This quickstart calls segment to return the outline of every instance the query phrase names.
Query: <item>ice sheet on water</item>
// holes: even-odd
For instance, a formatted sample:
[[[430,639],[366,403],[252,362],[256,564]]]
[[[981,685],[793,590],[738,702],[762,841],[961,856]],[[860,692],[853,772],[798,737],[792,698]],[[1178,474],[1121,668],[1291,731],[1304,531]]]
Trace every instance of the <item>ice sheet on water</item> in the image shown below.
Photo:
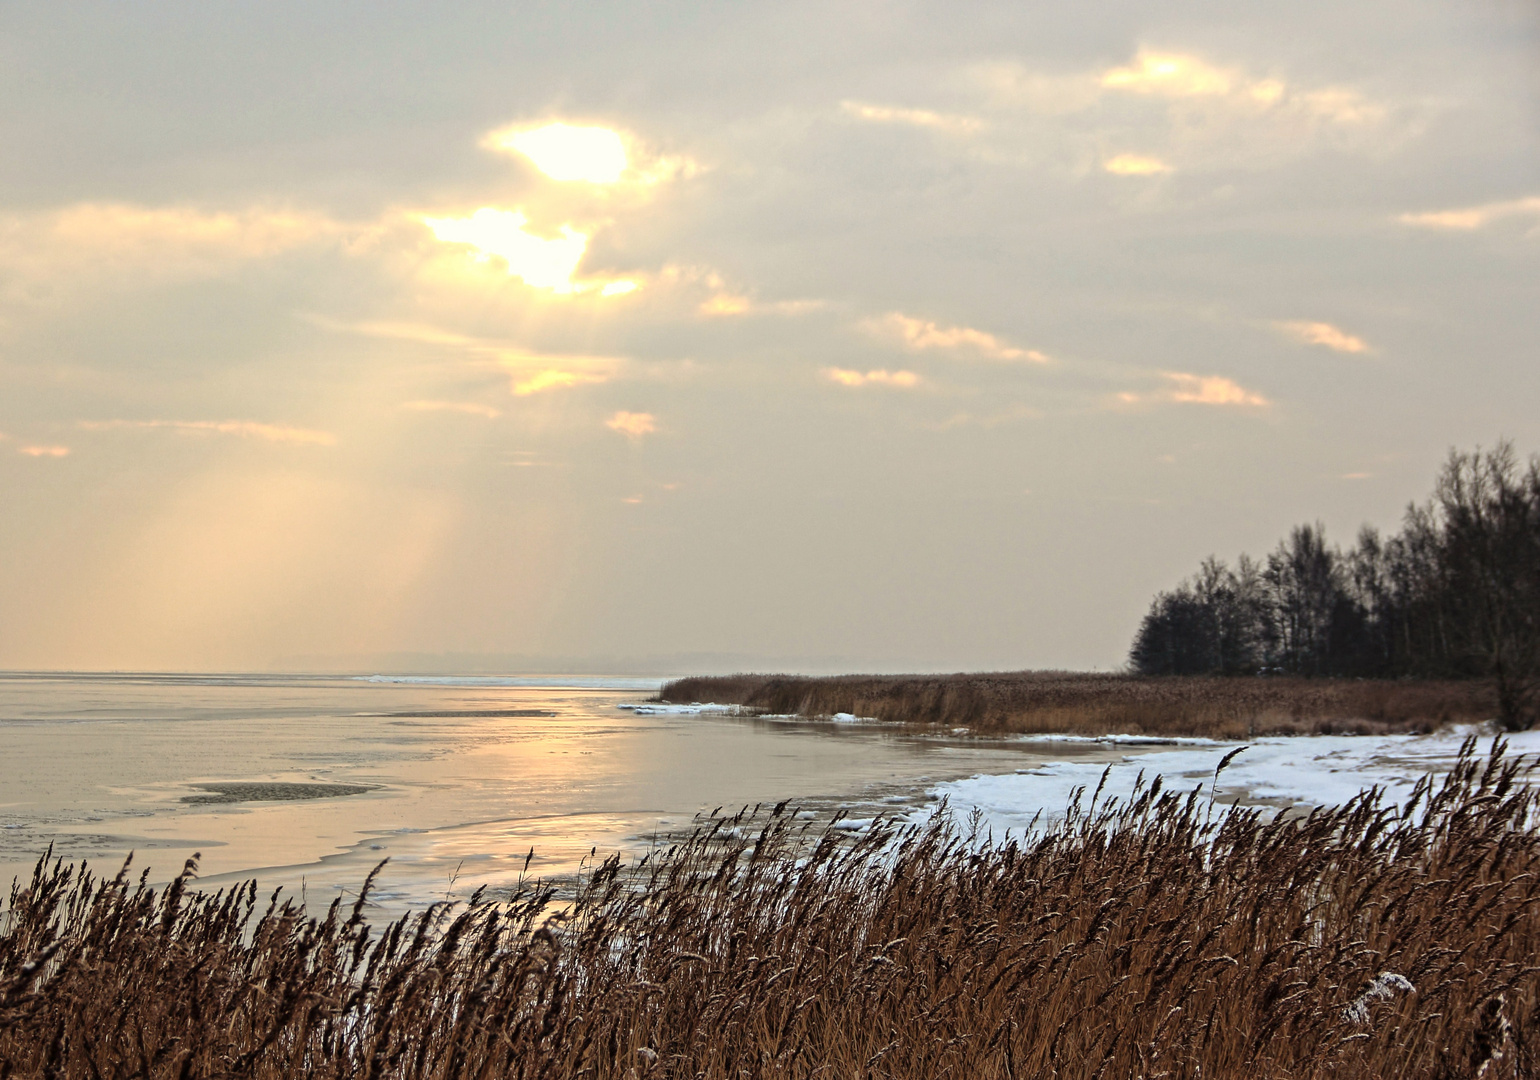
[[[1141,771],[1146,783],[1161,775],[1165,789],[1185,791],[1201,786],[1206,796],[1214,789],[1214,771],[1223,757],[1238,747],[1245,747],[1218,778],[1218,800],[1279,800],[1305,805],[1340,805],[1370,787],[1381,787],[1391,801],[1405,800],[1422,775],[1447,773],[1470,729],[1458,728],[1430,735],[1268,737],[1237,744],[1214,744],[1132,754],[1112,764],[1101,798],[1128,798]],[[929,816],[943,797],[960,820],[967,820],[976,810],[996,839],[1012,829],[1018,833],[1033,822],[1062,818],[1074,788],[1085,788],[1087,802],[1108,765],[1104,762],[1057,760],[1009,775],[980,775],[936,785],[928,792],[936,800],[919,815]],[[1540,730],[1508,736],[1509,755],[1540,755]],[[1494,736],[1483,734],[1477,738],[1477,755],[1490,752]]]
[[[727,705],[707,703],[692,703],[688,704],[645,702],[641,703],[623,703],[615,706],[619,709],[633,712],[636,715],[701,715],[705,714],[728,715],[754,715],[756,711],[737,705]]]
[[[645,678],[621,676],[518,676],[374,674],[353,677],[353,681],[381,684],[392,684],[457,687],[498,687],[544,689],[578,689],[632,691],[660,690],[666,680],[659,678]]]

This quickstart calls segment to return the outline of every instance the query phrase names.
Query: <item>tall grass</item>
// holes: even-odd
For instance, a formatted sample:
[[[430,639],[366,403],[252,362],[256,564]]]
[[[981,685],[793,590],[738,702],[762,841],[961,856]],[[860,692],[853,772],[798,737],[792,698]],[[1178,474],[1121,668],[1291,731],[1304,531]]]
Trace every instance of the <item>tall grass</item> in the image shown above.
[[[530,883],[507,902],[435,907],[372,932],[360,902],[313,917],[276,897],[259,906],[254,884],[211,895],[194,891],[189,873],[161,891],[53,862],[13,889],[0,924],[0,1076],[105,1077],[868,1077],[1510,1077],[1535,1075],[1540,998],[1540,814],[1518,763],[1471,758],[1468,747],[1451,776],[1393,807],[1372,794],[1305,818],[1242,809],[1214,815],[1199,794],[1165,792],[1156,781],[1124,803],[1079,797],[1066,820],[1023,841],[988,845],[939,820],[921,828],[879,824],[854,842],[807,830],[783,805],[715,820],[684,843],[630,867],[613,858],[596,866],[557,915],[549,887]]]
[[[1432,731],[1445,724],[1482,722],[1497,715],[1496,691],[1486,682],[1280,678],[1150,677],[1052,672],[1022,672],[928,676],[849,676],[817,677],[758,675],[683,678],[666,684],[659,695],[661,701],[737,704],[775,714],[828,715],[848,713],[890,721],[964,728],[981,733],[1151,734],[1242,738],[1273,734],[1358,734]]]

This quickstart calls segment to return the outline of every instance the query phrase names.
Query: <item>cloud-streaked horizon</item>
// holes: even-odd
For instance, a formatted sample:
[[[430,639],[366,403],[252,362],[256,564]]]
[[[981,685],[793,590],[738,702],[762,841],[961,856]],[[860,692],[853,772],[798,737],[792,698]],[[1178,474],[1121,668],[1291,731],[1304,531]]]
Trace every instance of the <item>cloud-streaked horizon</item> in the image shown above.
[[[1196,11],[1033,9],[991,2],[880,9],[682,7],[668,20],[620,9],[418,8],[339,19],[296,5],[223,11],[176,2],[150,13],[21,7],[7,21],[19,66],[2,67],[0,197],[0,667],[264,668],[284,655],[366,656],[398,652],[618,656],[716,651],[753,658],[840,656],[856,667],[1115,667],[1151,592],[1207,554],[1259,549],[1299,520],[1323,520],[1344,539],[1364,520],[1390,528],[1449,448],[1508,438],[1540,451],[1531,281],[1540,258],[1529,64],[1538,29],[1531,14],[1457,5],[1227,9],[1223,30]]]

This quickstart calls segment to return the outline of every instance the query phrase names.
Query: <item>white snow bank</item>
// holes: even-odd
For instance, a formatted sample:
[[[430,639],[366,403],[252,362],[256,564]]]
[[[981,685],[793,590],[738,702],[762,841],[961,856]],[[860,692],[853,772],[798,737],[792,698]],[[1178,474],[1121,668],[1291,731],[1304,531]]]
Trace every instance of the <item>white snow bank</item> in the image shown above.
[[[1215,769],[1225,755],[1240,746],[1245,747],[1218,778],[1218,801],[1277,799],[1305,805],[1340,805],[1371,786],[1383,788],[1389,801],[1405,800],[1422,775],[1447,773],[1470,729],[1458,729],[1431,735],[1270,737],[1239,744],[1224,744],[1131,754],[1113,764],[1101,799],[1128,797],[1141,771],[1147,783],[1161,775],[1166,790],[1188,791],[1201,785],[1206,798],[1212,790]],[[976,809],[997,840],[1008,831],[1025,829],[1039,813],[1041,822],[1062,817],[1075,787],[1087,789],[1081,804],[1088,802],[1108,764],[1062,759],[1009,775],[979,775],[934,786],[928,793],[938,801],[944,797],[960,820],[967,820]],[[1540,730],[1507,736],[1510,756],[1540,754]],[[1493,736],[1480,735],[1476,753],[1484,757],[1491,749]],[[919,813],[924,818],[935,812],[935,803]]]

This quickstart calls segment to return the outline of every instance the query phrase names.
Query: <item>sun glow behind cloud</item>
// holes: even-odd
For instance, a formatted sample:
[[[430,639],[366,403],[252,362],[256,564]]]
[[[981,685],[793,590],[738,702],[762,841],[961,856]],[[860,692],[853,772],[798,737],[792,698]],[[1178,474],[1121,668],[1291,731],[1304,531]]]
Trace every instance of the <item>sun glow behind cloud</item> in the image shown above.
[[[589,236],[566,225],[561,226],[559,236],[547,239],[524,231],[529,219],[521,211],[482,207],[468,217],[422,218],[424,222],[441,242],[470,245],[482,259],[496,257],[506,263],[509,275],[518,277],[532,287],[548,289],[560,294],[573,293],[577,288],[573,276],[586,251]]]
[[[488,138],[489,145],[513,150],[525,156],[544,174],[557,181],[614,184],[622,178],[630,164],[624,140],[617,132],[603,127],[571,125],[557,121],[537,128],[498,132]]]
[[[1125,90],[1139,93],[1181,96],[1222,95],[1229,93],[1234,83],[1234,77],[1193,57],[1141,51],[1132,65],[1107,71],[1102,77],[1101,84],[1105,88]]]

